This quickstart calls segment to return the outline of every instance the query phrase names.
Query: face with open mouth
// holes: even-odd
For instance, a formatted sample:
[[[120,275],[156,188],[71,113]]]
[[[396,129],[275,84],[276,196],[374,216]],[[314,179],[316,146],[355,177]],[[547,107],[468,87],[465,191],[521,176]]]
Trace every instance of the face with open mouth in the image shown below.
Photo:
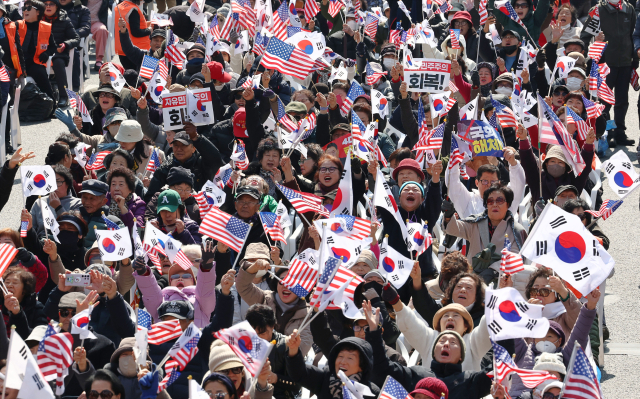
[[[572,18],[570,9],[566,8],[562,8],[558,13],[556,18],[560,26],[564,26],[568,25],[572,23]]]
[[[362,371],[360,364],[360,355],[359,351],[355,350],[347,349],[342,349],[338,354],[335,361],[335,372],[343,371],[347,377]]]
[[[298,296],[289,290],[281,283],[279,283],[277,287],[277,292],[279,296],[283,303],[288,304],[293,302],[297,300]],[[278,277],[283,281],[288,273],[288,272],[284,272]]]
[[[434,359],[440,363],[452,364],[456,364],[460,362],[461,358],[461,347],[457,337],[451,334],[442,335],[436,344],[434,354]]]
[[[170,285],[177,288],[181,289],[187,286],[195,285],[192,275],[185,271],[183,272],[177,272],[170,276]]]
[[[477,288],[475,282],[472,278],[468,277],[462,277],[458,282],[454,288],[451,300],[455,303],[459,304],[465,307],[469,306],[475,302]]]
[[[340,178],[340,170],[338,166],[331,161],[328,160],[321,163],[320,165],[318,177],[320,184],[326,187],[329,187],[339,182]]]
[[[280,158],[280,154],[278,150],[269,150],[264,153],[261,161],[261,165],[264,170],[271,171],[279,166]]]
[[[412,211],[418,208],[423,201],[422,194],[421,190],[414,184],[410,184],[405,187],[402,191],[400,195],[400,204],[404,210],[408,211]]]
[[[440,321],[440,331],[452,330],[457,332],[461,335],[465,333],[466,329],[463,316],[456,311],[451,311],[445,312]]]

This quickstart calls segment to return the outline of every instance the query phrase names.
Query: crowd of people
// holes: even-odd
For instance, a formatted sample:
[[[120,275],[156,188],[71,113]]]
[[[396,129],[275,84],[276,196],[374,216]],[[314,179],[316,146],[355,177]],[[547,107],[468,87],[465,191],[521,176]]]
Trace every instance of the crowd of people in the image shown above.
[[[37,358],[53,325],[72,336],[72,361],[60,382],[49,381],[58,398],[196,398],[190,385],[194,380],[210,398],[346,399],[344,377],[352,383],[356,397],[378,397],[391,378],[414,398],[560,398],[576,343],[584,349],[597,373],[602,336],[609,339],[598,288],[582,294],[551,270],[556,265],[525,261],[521,271],[507,274],[500,266],[505,252],[519,254],[545,208],[554,206],[576,216],[605,251],[610,243],[591,211],[601,209],[603,191],[589,177],[607,148],[633,146],[625,125],[629,92],[640,54],[640,10],[626,0],[551,2],[547,0],[476,1],[324,0],[165,1],[101,0],[26,0],[19,4],[0,4],[0,44],[8,80],[0,83],[3,104],[13,99],[18,78],[28,77],[56,103],[55,116],[68,130],[50,144],[44,162],[55,174],[55,189],[45,196],[26,196],[20,225],[0,228],[0,244],[18,249],[1,278],[0,380],[4,381],[3,398],[17,398],[19,390],[5,385],[13,361],[7,359],[13,335],[18,335]],[[545,336],[498,340],[518,369],[545,371],[554,377],[531,387],[516,373],[499,382],[494,376],[496,344],[486,314],[487,290],[515,289],[528,304],[552,308]],[[358,308],[356,317],[337,305],[326,309],[311,301],[315,291],[287,285],[287,275],[310,252],[319,259],[336,258],[360,283],[347,296]],[[304,80],[286,73],[288,66],[264,66],[267,43],[258,42],[265,30],[277,37],[277,20],[291,37],[300,32],[321,41],[326,49]],[[140,349],[140,308],[148,312],[152,325],[177,319],[181,332],[193,325],[202,331],[197,350],[176,374],[165,362],[178,337]],[[109,261],[96,234],[115,228],[125,230],[133,248],[153,230],[170,236],[190,263],[189,268],[164,246]],[[169,131],[161,96],[204,89],[210,101],[213,123],[195,123],[185,114],[179,128]],[[253,375],[235,346],[220,339],[218,333],[245,322],[273,347],[262,369]],[[322,223],[346,198],[348,213],[367,233],[351,243],[360,247],[353,256],[330,250]],[[416,90],[405,77],[412,64],[423,58],[450,64],[447,110],[433,101],[439,93]],[[70,99],[67,88],[79,93],[84,72],[76,50],[72,83],[67,81],[68,52],[92,34],[99,86]],[[33,165],[36,154],[8,145],[8,159],[0,171],[0,209],[6,204],[21,167]],[[473,150],[461,157],[461,123],[470,120],[488,128],[500,144],[495,154]],[[391,284],[383,257],[391,249],[412,262],[404,285]],[[149,93],[159,87],[140,71],[150,56],[168,68],[160,96]],[[407,223],[423,226],[427,244],[419,250],[407,248]],[[74,316],[90,308],[89,330],[96,338],[84,338],[72,328]],[[548,110],[556,121],[546,130],[564,130],[571,143],[549,140],[541,121]],[[115,59],[106,59],[108,14],[115,20]],[[330,262],[314,266],[320,292],[329,285],[321,283]],[[89,276],[85,288],[69,284],[68,274]],[[224,229],[243,238],[239,246],[225,238]],[[245,36],[249,9],[254,11],[252,34]],[[211,228],[214,214],[232,218]],[[46,219],[49,212],[57,219],[57,233]],[[405,399],[395,387],[385,398]],[[441,144],[423,150],[438,133]],[[118,73],[126,79],[126,88],[116,85]],[[348,227],[332,224],[329,229],[336,234]],[[243,37],[249,38],[249,48],[240,52]],[[600,53],[589,49],[606,42]],[[363,139],[371,128],[373,142]],[[575,170],[579,156],[585,168]],[[533,114],[540,123],[525,122]],[[278,217],[265,224],[266,214]]]

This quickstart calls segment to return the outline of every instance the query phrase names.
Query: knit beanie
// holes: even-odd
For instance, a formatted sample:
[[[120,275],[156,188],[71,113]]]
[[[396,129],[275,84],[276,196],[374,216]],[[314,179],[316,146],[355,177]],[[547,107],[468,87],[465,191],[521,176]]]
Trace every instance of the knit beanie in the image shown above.
[[[432,377],[428,377],[420,380],[416,385],[414,390],[409,394],[413,397],[419,393],[433,399],[440,399],[444,396],[444,399],[448,399],[449,392],[447,387],[445,383],[437,378]]]
[[[209,371],[215,372],[243,366],[242,363],[229,346],[229,345],[220,340],[217,340],[211,345],[211,349],[209,357]]]
[[[461,363],[465,360],[466,345],[461,335],[455,331],[451,330],[447,330],[440,333],[435,340],[432,349],[432,358],[435,359],[435,351],[436,345],[440,338],[445,335],[450,334],[455,336],[458,340],[460,345],[461,353],[461,358],[459,363]]]
[[[565,376],[567,371],[563,361],[563,357],[562,353],[551,353],[543,352],[540,356],[536,357],[535,362],[534,370],[554,371],[559,373]]]

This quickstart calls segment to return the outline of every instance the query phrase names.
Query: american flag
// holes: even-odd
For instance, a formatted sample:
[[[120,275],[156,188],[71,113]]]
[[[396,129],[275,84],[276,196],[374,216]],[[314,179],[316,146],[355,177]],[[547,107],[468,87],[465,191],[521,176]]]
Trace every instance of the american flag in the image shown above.
[[[158,394],[164,390],[165,390],[177,380],[181,374],[177,367],[175,365],[169,369],[169,360],[165,368],[166,372],[165,376],[161,382],[159,383],[157,392]]]
[[[428,128],[425,115],[423,102],[421,97],[419,97],[418,112],[418,121],[419,133],[420,141],[424,140],[425,145],[426,141],[428,132]]]
[[[401,24],[399,22],[397,26],[401,29],[395,29],[390,31],[389,36],[389,43],[395,44],[397,50],[399,48],[401,43],[400,40],[402,30],[399,25]]]
[[[451,80],[449,80],[449,88],[452,94],[457,92],[459,91],[457,87],[453,81]]]
[[[261,63],[266,68],[270,68],[275,69],[285,75],[289,75],[303,80],[311,71],[313,63],[309,56],[301,50],[280,40],[276,37],[272,37],[269,41],[264,53]],[[284,1],[282,4],[285,5]],[[285,33],[286,36],[286,28]]]
[[[239,14],[244,12],[244,9],[243,4],[240,3],[239,0],[231,0],[230,3],[231,7],[231,11],[235,13],[239,13]]]
[[[585,109],[587,113],[588,118],[596,118],[600,116],[605,108],[606,107],[602,104],[598,104],[589,100],[586,97],[582,96],[583,103],[585,107]]]
[[[139,77],[142,78],[151,79],[156,68],[159,62],[159,60],[153,57],[146,55],[145,54],[140,68]]]
[[[493,347],[495,363],[495,369],[497,373],[497,382],[501,383],[512,373],[516,373],[521,379],[524,385],[529,388],[534,388],[545,380],[554,380],[557,378],[546,371],[536,371],[518,368],[509,353],[500,345],[492,341],[491,342]]]
[[[379,20],[379,19],[374,13],[368,12],[365,24],[365,33],[373,39],[375,38],[377,31]]]
[[[317,285],[313,296],[310,302],[312,307],[317,306],[321,301],[320,295],[323,295],[329,291],[329,286],[337,272],[342,262],[338,259],[334,257],[330,257],[325,261],[324,265],[320,265],[322,271],[319,273]],[[324,242],[320,245],[326,245]],[[326,292],[321,292],[324,290]]]
[[[367,140],[363,140],[366,129],[364,123],[357,114],[356,112],[351,112],[351,128],[352,138],[359,138],[362,142]]]
[[[240,253],[250,230],[251,226],[243,221],[220,210],[216,207],[213,207],[202,222],[199,231],[200,233],[222,242],[238,253]]]
[[[345,225],[343,231],[348,234],[341,234],[344,236],[356,241],[365,239],[370,236],[371,232],[371,222],[365,219],[360,218],[349,215],[335,215],[335,217],[344,220]]]
[[[137,323],[138,327],[143,327],[149,330],[152,324],[152,318],[150,314],[144,309],[138,308],[137,311]]]
[[[165,244],[166,248],[165,252],[166,251],[168,256],[171,254],[170,258],[173,257],[173,259],[169,259],[173,262],[171,263],[176,263],[181,266],[185,270],[189,270],[193,265],[191,262],[182,250],[182,249],[177,247],[173,242],[180,242],[174,238],[170,232],[167,236],[171,239]]]
[[[605,42],[596,41],[589,46],[588,57],[592,59],[592,62],[598,63],[601,59],[602,55],[608,44]]]
[[[70,90],[67,88],[65,88],[69,101],[70,107],[72,108],[76,108],[77,106],[76,93],[71,90]]]
[[[230,159],[235,162],[235,166],[241,170],[246,170],[249,164],[248,159],[246,153],[245,146],[241,139],[234,143],[233,151]]]
[[[173,357],[181,368],[184,369],[191,359],[197,354],[198,350],[197,345],[201,335],[197,334],[192,338],[181,348],[177,352]]]
[[[631,85],[634,89],[636,91],[640,90],[639,76],[636,70],[634,70],[636,69],[632,70],[630,82]]]
[[[297,131],[297,126],[295,122],[290,119],[287,115],[285,111],[285,107],[280,98],[277,98],[278,108],[278,123],[279,123],[291,132]]]
[[[95,154],[97,153],[94,151],[91,157],[88,161],[85,167],[86,170],[88,171],[101,169],[105,167],[103,163],[104,159],[107,155],[111,153],[110,151],[103,151],[99,153]]]
[[[331,16],[335,18],[335,17],[340,11],[344,5],[342,1],[340,0],[330,0],[329,3],[328,11]]]
[[[607,64],[608,63],[601,63],[603,64],[598,64],[598,66],[600,73],[603,78],[610,74],[610,69]]]
[[[591,69],[589,76],[589,85],[591,91],[597,90],[597,96],[612,105],[615,105],[615,97],[612,91],[607,84],[603,78],[600,70],[598,65],[594,62],[592,62]]]
[[[520,19],[514,9],[509,0],[504,0],[502,1],[495,1],[494,7],[498,9],[526,30],[526,27]]]
[[[343,104],[340,109],[342,116],[346,116],[351,108],[356,98],[362,95],[366,94],[362,87],[357,81],[353,80],[350,88],[346,98],[343,100]]]
[[[304,12],[305,20],[307,21],[311,21],[311,19],[315,17],[320,10],[319,6],[315,0],[307,0],[304,4]]]
[[[257,16],[256,12],[251,5],[251,2],[248,0],[238,0],[243,6],[244,12],[240,14],[240,25],[248,31],[250,37],[255,37],[256,32],[256,28]]]
[[[29,222],[27,221],[21,221],[20,235],[22,239],[23,238],[27,237],[28,227]]]
[[[604,220],[611,216],[611,214],[624,202],[621,200],[605,200],[600,207],[599,211],[594,211],[588,210],[585,212],[589,213],[595,217]]]
[[[230,12],[225,20],[224,24],[220,32],[220,38],[225,40],[230,41],[230,34],[233,29],[239,30],[240,24],[240,16],[238,13]]]
[[[500,270],[508,275],[517,273],[524,270],[524,266],[523,262],[522,257],[518,254],[511,252],[511,243],[509,239],[505,236],[504,247],[502,251],[501,258]]]
[[[300,137],[299,141],[303,141],[307,139],[313,132],[316,126],[317,122],[317,118],[316,114],[312,112],[298,122],[296,130],[298,137]]]
[[[263,35],[259,32],[257,32],[256,35],[252,51],[254,53],[258,56],[262,55],[264,52],[265,47],[269,40],[269,36]]]
[[[578,137],[581,141],[585,141],[589,130],[588,124],[569,107],[567,105],[566,109],[567,115],[566,121],[567,119],[567,125],[573,122],[576,126]]]
[[[159,62],[157,68],[158,76],[161,78],[166,81],[168,76],[168,70],[167,66],[165,62]]]
[[[487,0],[480,0],[478,9],[478,13],[480,17],[480,25],[483,26],[486,22],[488,18],[487,5]]]
[[[441,149],[443,142],[444,132],[445,128],[445,124],[444,122],[438,126],[429,133],[428,133],[425,147],[420,149],[425,150],[437,150]]]
[[[182,329],[179,320],[171,320],[169,321],[162,321],[152,325],[148,329],[148,344],[159,345],[182,336]],[[139,321],[139,328],[141,325]]]
[[[377,83],[380,79],[382,77],[386,75],[386,72],[384,72],[381,65],[377,63],[367,63],[366,68],[366,84],[371,86]]]
[[[344,291],[344,296],[348,299],[352,301],[354,300],[354,295],[358,285],[364,282],[364,280],[354,272],[342,266],[339,266],[337,271],[325,291],[336,291],[344,284],[353,277],[351,281]],[[321,300],[320,293],[323,289],[320,283],[320,278],[312,299],[311,303],[315,305],[317,303]],[[340,309],[339,307],[331,303],[326,309]],[[329,258],[329,260],[335,259],[338,260],[338,264],[342,263],[336,258]]]
[[[276,184],[277,187],[288,200],[298,213],[315,212],[319,212],[320,208],[323,208],[322,199],[312,194],[303,193],[290,189],[279,184]]]
[[[576,347],[574,350],[574,355],[567,370],[567,374],[564,381],[564,387],[562,393],[562,398],[573,399],[602,399],[603,395],[595,372],[582,348]]]
[[[208,197],[206,192],[205,191],[201,191],[193,195],[193,196],[198,204],[199,213],[202,220],[203,219],[204,219],[206,215],[209,211],[213,205],[209,203]]]
[[[220,30],[217,15],[218,14],[214,15],[209,26],[209,32],[215,40],[219,41],[220,39]]]
[[[291,263],[286,277],[282,280],[282,284],[295,294],[300,298],[303,298],[309,295],[317,281],[318,274],[317,270],[313,269],[310,265],[296,257]]]
[[[68,368],[73,362],[73,358],[72,349],[74,340],[71,334],[66,332],[62,333],[54,333],[51,335],[47,335],[51,324],[48,328],[44,338],[39,346],[37,354],[37,362],[43,375],[47,381],[53,380],[55,375],[56,383],[56,395],[62,395],[64,392],[64,378],[68,373]]]
[[[146,171],[148,171],[152,173],[154,173],[159,166],[160,165],[160,161],[158,155],[158,150],[154,148],[153,150],[152,148],[152,153],[149,160],[147,164]]]
[[[86,106],[81,98],[76,93],[71,90],[67,89],[65,89],[67,93],[70,102],[70,106],[73,108],[73,107],[77,108],[79,112],[83,115],[83,120],[84,118],[89,116],[89,112]]]
[[[276,38],[282,41],[286,40],[288,37],[286,28],[288,24],[289,19],[288,14],[288,1],[283,1],[280,6],[273,15],[271,31]]]
[[[119,230],[120,228],[118,225],[109,219],[108,218],[104,213],[101,214],[102,218],[106,226],[107,230]]]
[[[302,31],[302,29],[301,27],[291,26],[287,26],[287,34],[288,38],[289,38]]]
[[[4,274],[4,272],[8,267],[15,257],[19,251],[15,247],[9,244],[3,243],[0,246],[0,276]]]
[[[436,10],[435,14],[436,14],[440,13],[445,14],[449,11],[453,9],[452,5],[447,1],[443,1],[445,2]]]
[[[165,52],[165,57],[171,61],[174,66],[178,66],[182,67],[182,63],[186,58],[185,54],[177,48],[175,44],[176,42],[176,37],[170,29],[168,32],[167,44]]]
[[[512,110],[499,102],[491,98],[492,104],[495,109],[495,113],[502,128],[507,128],[511,127],[517,129],[517,120],[515,115]]]
[[[0,69],[0,82],[10,82],[10,78],[5,66],[2,66]]]
[[[219,188],[223,189],[228,183],[233,172],[233,169],[230,164],[226,164],[226,165],[220,168],[216,173],[214,177],[214,182]]]
[[[458,164],[463,164],[471,158],[472,151],[469,146],[469,144],[460,139],[454,134],[452,134],[452,141],[450,153],[450,161],[449,159],[448,169],[452,168]],[[464,146],[467,148],[460,148],[460,142]],[[462,173],[462,167],[461,169],[461,175]]]
[[[274,213],[268,212],[259,212],[259,216],[265,233],[268,233],[273,241],[277,241],[286,242],[283,230],[280,224],[279,216]]]
[[[453,49],[461,49],[459,41],[460,31],[459,29],[450,29],[451,47]]]
[[[598,97],[602,99],[611,105],[615,105],[615,98],[614,94],[605,81],[603,81],[598,88]]]
[[[598,67],[596,62],[592,62],[589,77],[589,87],[591,91],[596,91],[601,83],[602,83],[602,78],[599,73]]]
[[[403,399],[412,398],[399,382],[392,377],[388,376],[380,392],[379,399]]]

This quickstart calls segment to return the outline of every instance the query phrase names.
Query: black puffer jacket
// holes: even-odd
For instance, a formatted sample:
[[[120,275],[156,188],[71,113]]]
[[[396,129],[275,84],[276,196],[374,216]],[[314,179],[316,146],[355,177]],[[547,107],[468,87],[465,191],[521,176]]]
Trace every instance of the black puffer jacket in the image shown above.
[[[91,21],[90,12],[88,8],[84,6],[78,1],[74,3],[70,3],[61,8],[66,12],[68,17],[71,21],[80,39],[88,36],[91,32]]]
[[[218,148],[224,161],[228,163],[232,153],[234,137],[233,130],[233,119],[227,119],[215,124],[208,132],[204,133],[209,140]]]
[[[2,306],[2,314],[9,314],[9,325],[16,325],[16,331],[20,336],[21,338],[26,339],[34,328],[39,325],[46,325],[48,320],[44,312],[44,305],[36,300],[36,293],[24,298],[20,304],[21,309],[19,313],[15,315]],[[4,303],[4,298],[0,298],[0,302]]]
[[[375,397],[377,397],[380,391],[377,385],[371,382],[373,367],[373,350],[370,344],[364,340],[355,337],[351,337],[342,340],[333,347],[328,357],[327,365],[324,369],[320,369],[314,366],[305,364],[303,355],[299,350],[295,357],[289,357],[287,348],[286,364],[288,373],[291,377],[291,379],[309,390],[312,395],[316,395],[318,399],[333,399],[334,397],[330,391],[330,384],[332,379],[338,378],[335,369],[335,362],[339,353],[346,345],[358,348],[360,359],[360,363],[362,370],[362,377],[360,383],[369,387]],[[343,396],[340,392],[339,397]]]
[[[79,46],[79,37],[71,20],[64,10],[60,9],[58,17],[52,20],[45,18],[44,20],[52,24],[51,31],[56,44],[59,46],[65,43],[65,49],[60,53],[56,52],[54,57],[59,58],[66,58],[67,61],[69,57],[69,50]]]

